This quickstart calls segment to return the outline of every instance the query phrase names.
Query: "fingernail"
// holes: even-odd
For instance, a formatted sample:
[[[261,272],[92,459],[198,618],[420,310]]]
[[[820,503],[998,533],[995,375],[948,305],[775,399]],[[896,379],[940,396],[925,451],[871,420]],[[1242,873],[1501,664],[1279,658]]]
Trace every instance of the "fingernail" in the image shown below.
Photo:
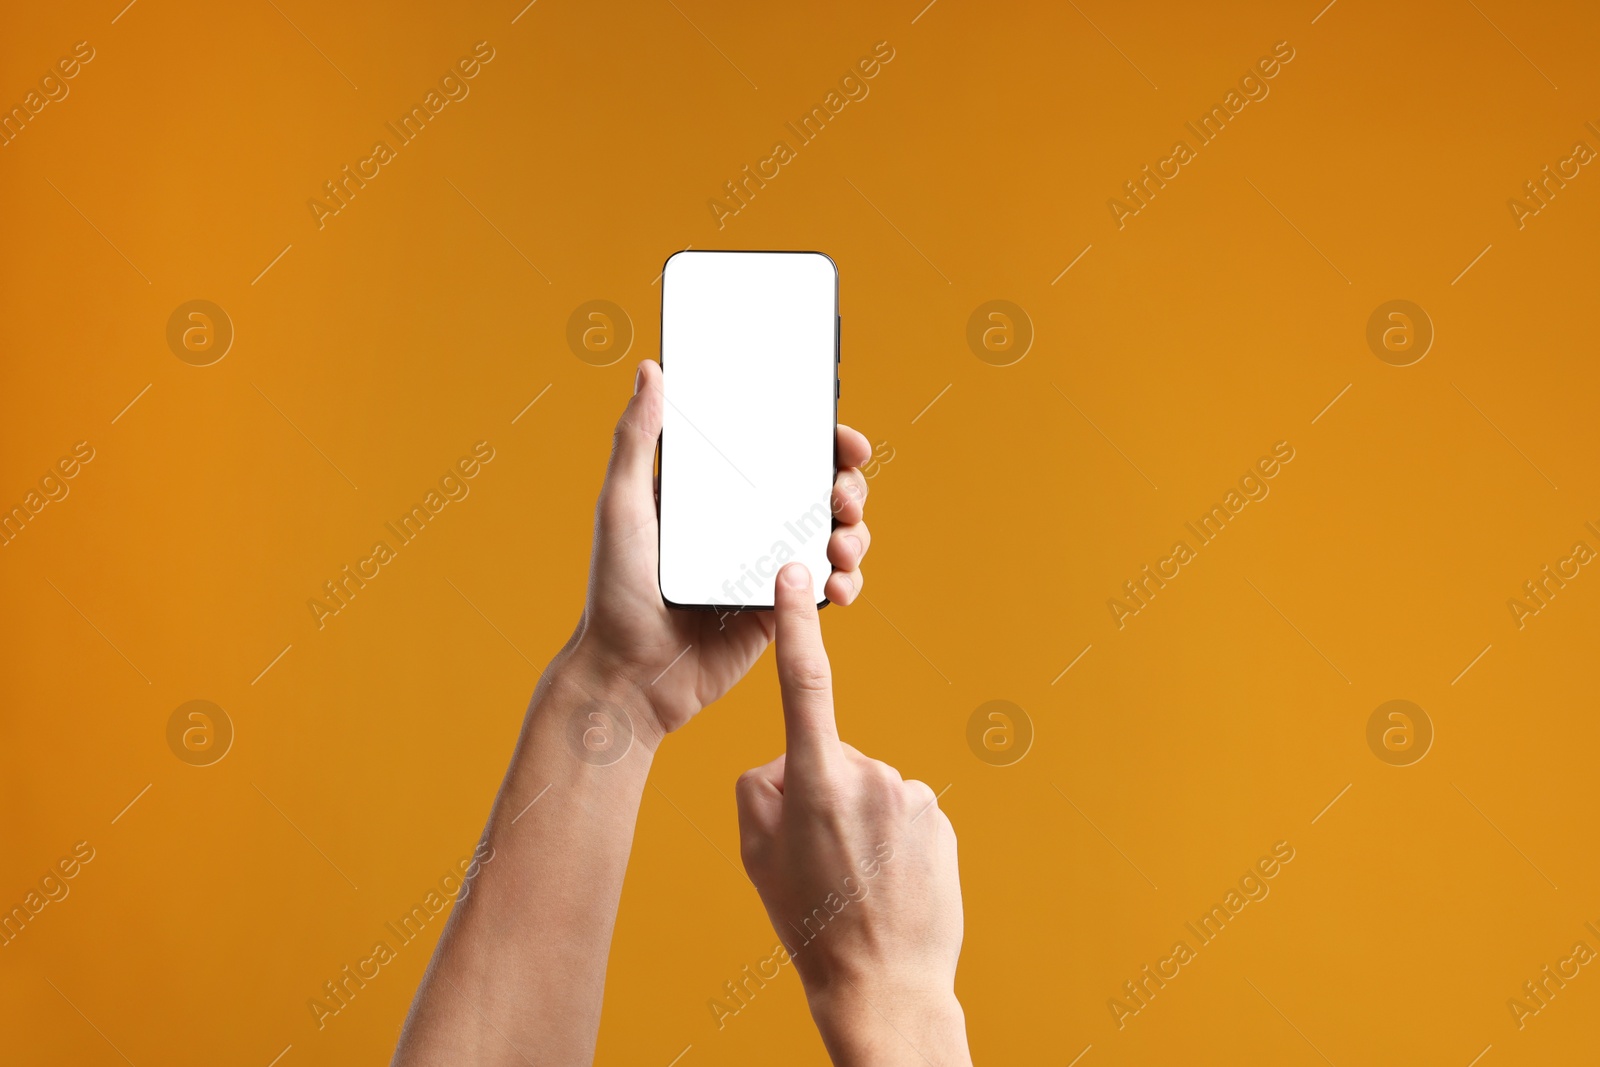
[[[785,567],[780,575],[785,584],[793,588],[804,588],[810,586],[810,578],[809,573],[803,565],[795,563]]]
[[[642,386],[643,373],[643,363],[641,363],[636,370],[636,374],[633,391],[636,396]]]

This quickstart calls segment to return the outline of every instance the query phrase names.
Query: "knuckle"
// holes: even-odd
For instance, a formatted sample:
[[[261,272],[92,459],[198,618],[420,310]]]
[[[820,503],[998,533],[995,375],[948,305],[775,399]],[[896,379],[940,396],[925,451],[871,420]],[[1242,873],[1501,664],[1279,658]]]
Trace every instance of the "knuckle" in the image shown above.
[[[905,802],[905,793],[900,775],[892,766],[875,759],[869,761],[863,768],[861,786],[863,794],[875,805],[890,811],[896,811],[903,807]]]
[[[872,762],[875,770],[883,780],[892,784],[900,784],[904,781],[899,771],[893,766],[882,760],[874,759]]]
[[[840,476],[835,487],[834,511],[843,512],[853,507],[859,509],[866,499],[867,492],[865,479],[858,472],[850,471]]]
[[[789,683],[796,690],[809,693],[820,693],[831,692],[831,669],[827,661],[806,657],[792,663],[788,672]]]
[[[613,436],[614,447],[622,447],[629,439],[635,439],[641,443],[653,443],[653,435],[648,427],[650,421],[645,410],[641,398],[637,397],[624,410],[619,417],[614,429]]]

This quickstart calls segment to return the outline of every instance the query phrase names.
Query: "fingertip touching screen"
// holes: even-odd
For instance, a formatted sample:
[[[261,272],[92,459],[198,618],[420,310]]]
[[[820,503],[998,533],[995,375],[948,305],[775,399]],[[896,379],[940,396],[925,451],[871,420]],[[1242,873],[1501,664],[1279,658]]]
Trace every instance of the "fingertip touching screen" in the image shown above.
[[[660,466],[660,583],[663,596],[672,605],[728,609],[772,607],[776,572],[788,561],[801,562],[809,569],[819,605],[830,568],[826,553],[832,522],[830,503],[835,467],[837,272],[831,258],[815,252],[684,252],[671,256],[664,271],[661,351],[665,398]]]

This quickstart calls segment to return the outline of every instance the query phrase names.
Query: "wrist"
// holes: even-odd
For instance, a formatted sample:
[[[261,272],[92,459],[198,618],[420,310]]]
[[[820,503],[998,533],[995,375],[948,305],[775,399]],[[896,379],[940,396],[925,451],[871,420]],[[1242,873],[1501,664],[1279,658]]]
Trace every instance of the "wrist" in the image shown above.
[[[907,985],[886,985],[840,980],[819,991],[807,993],[811,1012],[836,1067],[854,1067],[858,1065],[970,1065],[963,1010],[952,989],[924,988]]]
[[[643,748],[647,756],[653,756],[664,734],[645,688],[616,666],[580,643],[570,645],[555,656],[541,679],[530,708],[530,715],[551,711],[570,720],[565,731],[585,761],[604,764],[606,747],[616,741],[606,736],[608,731],[625,732],[631,744]]]

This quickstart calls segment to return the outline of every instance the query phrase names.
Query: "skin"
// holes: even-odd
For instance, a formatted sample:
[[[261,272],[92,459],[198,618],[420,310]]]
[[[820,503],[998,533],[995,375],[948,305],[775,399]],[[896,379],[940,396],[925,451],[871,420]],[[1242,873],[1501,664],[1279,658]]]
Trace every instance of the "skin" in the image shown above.
[[[786,753],[740,777],[736,790],[743,862],[801,978],[813,1016],[835,1065],[971,1065],[963,1013],[953,988],[964,927],[955,834],[932,789],[840,741],[835,721],[830,668],[805,567],[791,563],[779,573],[776,588],[776,656],[786,725]]]
[[[667,609],[659,594],[654,459],[663,412],[660,367],[650,360],[639,365],[633,395],[617,424],[605,482],[598,502],[586,605],[573,635],[540,678],[483,837],[493,856],[478,868],[456,903],[416,995],[394,1056],[394,1064],[587,1064],[593,1059],[613,927],[642,794],[654,755],[665,738],[739,681],[783,628],[779,611],[723,615]],[[816,971],[819,995],[806,988],[830,1049],[854,1064],[880,1039],[881,1020],[865,1018],[861,1002],[838,995],[839,980],[862,981],[894,1011],[905,1009],[907,1026],[931,1011],[947,1023],[954,998],[912,990],[903,967],[886,967],[884,982],[868,972],[890,944],[907,945],[918,936],[914,925],[885,941],[873,925],[861,926],[870,948],[826,966],[833,953],[815,952],[803,967]],[[840,425],[832,506],[839,525],[830,534],[826,596],[847,606],[862,588],[861,561],[871,542],[862,514],[868,487],[858,467],[872,455],[866,437]],[[837,797],[872,813],[862,834],[878,833],[886,794],[856,790]],[[765,852],[800,864],[803,836],[785,836]],[[954,949],[943,932],[937,955],[952,973],[960,926],[957,889]],[[954,865],[952,836],[948,880],[934,896],[944,909],[938,926],[947,927]],[[909,885],[920,867],[906,861],[882,885]],[[941,990],[948,995],[945,969],[934,970]],[[767,871],[763,883],[775,888],[783,877]],[[847,851],[861,843],[854,837],[835,843]],[[931,813],[919,825],[938,827]]]

